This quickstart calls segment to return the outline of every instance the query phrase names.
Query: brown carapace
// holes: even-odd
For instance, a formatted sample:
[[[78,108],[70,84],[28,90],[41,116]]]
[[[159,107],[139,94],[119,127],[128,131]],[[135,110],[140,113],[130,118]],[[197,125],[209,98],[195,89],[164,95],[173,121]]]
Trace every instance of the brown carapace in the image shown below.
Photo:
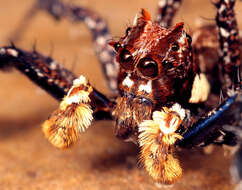
[[[119,95],[117,99],[113,114],[116,119],[116,135],[120,138],[133,141],[141,146],[141,159],[150,175],[157,181],[168,184],[172,183],[181,176],[182,171],[177,160],[172,155],[172,147],[177,139],[182,137],[175,133],[184,117],[185,114],[183,109],[176,105],[186,105],[191,97],[191,92],[194,79],[198,71],[198,67],[193,61],[191,43],[191,37],[185,32],[183,23],[178,23],[172,29],[167,29],[152,21],[149,13],[143,9],[139,18],[135,18],[133,25],[126,30],[126,35],[118,41],[109,43],[113,46],[117,53],[116,59],[120,66],[120,71],[118,77],[118,81]],[[154,114],[159,110],[159,115],[164,115],[157,120],[161,123],[155,124]],[[177,108],[176,110],[171,109],[172,105]],[[171,130],[166,131],[166,126]],[[153,121],[151,120],[153,112]]]

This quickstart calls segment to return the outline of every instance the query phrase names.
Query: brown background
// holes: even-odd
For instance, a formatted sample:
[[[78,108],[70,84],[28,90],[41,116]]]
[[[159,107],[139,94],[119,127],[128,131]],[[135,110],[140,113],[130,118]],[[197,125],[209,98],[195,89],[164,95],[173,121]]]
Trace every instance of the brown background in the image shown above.
[[[208,190],[212,189],[225,190],[233,189],[234,185],[231,185],[228,167],[230,162],[230,158],[224,157],[222,148],[216,148],[211,155],[204,155],[201,150],[180,151],[179,156],[184,169],[184,175],[181,180],[171,187],[161,187],[153,182],[152,180],[142,168],[137,166],[138,149],[132,144],[122,142],[115,138],[113,134],[112,122],[95,122],[81,138],[77,145],[66,151],[58,150],[51,146],[44,137],[41,128],[41,124],[58,105],[56,101],[42,90],[33,84],[17,71],[11,73],[0,73],[0,152],[0,189],[61,189],[100,189],[104,190],[115,189],[129,190],[133,189],[150,190],[162,188],[166,189],[187,190]],[[45,54],[52,53],[52,57],[62,63],[77,74],[85,74],[95,87],[108,95],[108,90],[93,50],[90,35],[83,24],[74,25],[65,20],[58,23],[41,11],[26,29],[25,33],[17,44],[21,48],[28,50],[32,48],[33,44],[37,43],[37,50]],[[157,0],[124,0],[120,1],[110,0],[73,0],[74,3],[84,5],[97,11],[108,21],[113,37],[119,37],[124,33],[125,29],[132,21],[135,15],[142,8],[146,8],[155,16]],[[0,0],[0,46],[7,45],[10,35],[18,25],[21,19],[33,2],[33,0]],[[200,22],[209,23],[213,22],[215,11],[209,0],[185,0],[176,17],[176,21],[184,21],[188,31],[194,30]],[[236,12],[239,19],[242,15],[242,2],[237,2]]]

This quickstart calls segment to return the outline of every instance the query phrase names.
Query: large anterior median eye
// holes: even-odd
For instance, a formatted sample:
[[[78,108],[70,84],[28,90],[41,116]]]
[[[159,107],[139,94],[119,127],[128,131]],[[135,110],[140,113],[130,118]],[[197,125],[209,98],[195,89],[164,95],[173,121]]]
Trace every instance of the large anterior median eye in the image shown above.
[[[124,49],[122,50],[121,51],[119,55],[119,61],[121,65],[124,69],[131,70],[134,68],[133,57],[132,55],[128,50]]]
[[[144,76],[153,78],[157,76],[158,74],[158,67],[157,62],[150,58],[142,58],[139,62],[138,66],[137,66],[139,70]]]

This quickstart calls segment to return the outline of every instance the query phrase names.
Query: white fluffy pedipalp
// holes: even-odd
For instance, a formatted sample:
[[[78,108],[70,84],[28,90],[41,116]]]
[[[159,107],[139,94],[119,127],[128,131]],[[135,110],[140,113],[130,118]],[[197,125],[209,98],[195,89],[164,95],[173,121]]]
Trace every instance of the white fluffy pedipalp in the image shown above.
[[[210,85],[205,75],[206,74],[201,73],[196,75],[193,83],[191,97],[189,100],[190,103],[197,103],[206,101],[208,97],[210,90]]]
[[[72,104],[75,103],[77,104],[82,103],[86,103],[90,102],[90,100],[89,96],[93,89],[92,88],[88,83],[87,79],[83,76],[81,74],[81,76],[73,81],[73,85],[70,90],[69,90],[67,94],[63,99],[60,105],[61,110],[64,110],[67,106]],[[85,87],[88,89],[83,89],[83,87]]]

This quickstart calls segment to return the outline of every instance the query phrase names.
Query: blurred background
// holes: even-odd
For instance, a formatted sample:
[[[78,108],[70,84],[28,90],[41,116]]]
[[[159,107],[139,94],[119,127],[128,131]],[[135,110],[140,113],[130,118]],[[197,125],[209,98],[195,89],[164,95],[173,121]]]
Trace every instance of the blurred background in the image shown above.
[[[47,142],[41,130],[41,124],[58,105],[58,102],[14,69],[11,73],[0,73],[0,164],[0,189],[84,189],[126,189],[146,189],[150,190],[164,188],[179,190],[183,189],[190,190],[197,189],[216,190],[230,190],[235,186],[231,183],[229,171],[230,157],[224,155],[224,151],[216,146],[212,153],[207,155],[202,150],[186,150],[178,152],[185,173],[182,179],[172,186],[167,187],[155,184],[142,167],[138,163],[138,149],[135,145],[117,140],[113,134],[113,123],[104,121],[94,123],[81,137],[79,142],[72,148],[64,151],[56,149]],[[39,52],[50,56],[71,70],[77,75],[84,74],[97,89],[108,95],[108,90],[94,51],[90,33],[83,23],[74,24],[66,20],[58,22],[41,10],[32,20],[19,40],[15,44],[22,49],[31,50],[34,44]],[[157,0],[124,0],[120,1],[106,0],[69,0],[68,2],[87,7],[99,13],[108,23],[113,37],[119,37],[123,35],[126,29],[132,22],[135,15],[142,8],[146,8],[154,18],[157,10]],[[33,4],[35,0],[0,0],[0,47],[9,44],[12,33],[19,24],[23,17]],[[184,21],[186,30],[191,32],[201,24],[214,23],[215,9],[209,0],[185,0],[176,15],[175,22]],[[242,17],[242,2],[237,2],[236,7],[237,19]],[[238,20],[239,27],[242,28],[242,23]]]

